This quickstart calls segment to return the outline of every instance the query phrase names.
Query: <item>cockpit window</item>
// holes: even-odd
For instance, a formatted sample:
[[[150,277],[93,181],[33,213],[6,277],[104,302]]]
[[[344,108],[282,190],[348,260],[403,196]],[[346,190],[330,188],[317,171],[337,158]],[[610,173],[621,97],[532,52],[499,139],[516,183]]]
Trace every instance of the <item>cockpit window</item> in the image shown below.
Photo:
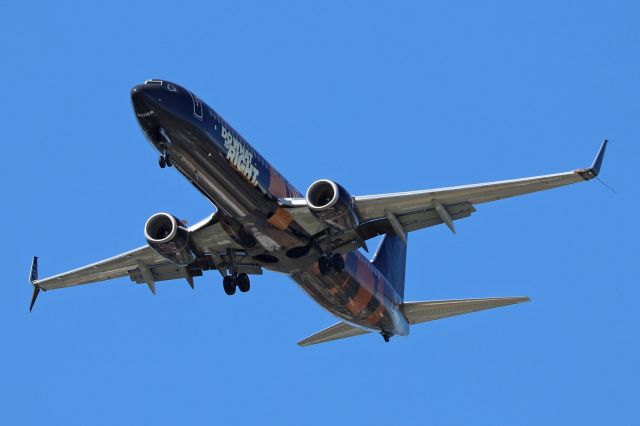
[[[167,84],[167,89],[172,92],[176,92],[176,88],[175,86],[171,84]]]
[[[145,81],[144,84],[153,85],[163,85],[163,81],[159,80],[150,79]]]

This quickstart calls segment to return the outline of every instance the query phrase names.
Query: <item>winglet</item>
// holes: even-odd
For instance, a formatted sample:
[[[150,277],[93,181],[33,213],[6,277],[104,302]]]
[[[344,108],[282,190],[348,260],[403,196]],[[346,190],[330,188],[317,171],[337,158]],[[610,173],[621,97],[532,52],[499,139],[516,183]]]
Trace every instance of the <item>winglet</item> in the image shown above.
[[[29,309],[30,313],[31,312],[41,289],[35,282],[38,280],[38,257],[34,255],[32,262],[29,278],[30,282],[34,288],[34,289]]]
[[[591,171],[592,170],[594,175],[596,176],[599,174],[608,141],[609,140],[605,139],[602,144],[597,154],[591,167]]]
[[[588,180],[592,179],[598,176],[602,164],[608,141],[609,140],[605,139],[602,144],[590,168],[578,170],[577,172],[583,179]]]
[[[32,262],[29,278],[31,284],[33,285],[36,280],[37,282],[38,276],[38,257],[34,255]]]

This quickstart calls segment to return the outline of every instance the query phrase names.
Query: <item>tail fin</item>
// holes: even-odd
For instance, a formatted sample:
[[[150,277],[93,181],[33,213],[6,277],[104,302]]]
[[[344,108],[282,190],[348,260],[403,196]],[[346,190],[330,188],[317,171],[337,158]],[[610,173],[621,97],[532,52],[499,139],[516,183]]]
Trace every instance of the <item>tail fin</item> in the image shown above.
[[[372,261],[373,265],[383,274],[392,285],[400,297],[404,298],[405,269],[407,244],[395,233],[385,234]]]

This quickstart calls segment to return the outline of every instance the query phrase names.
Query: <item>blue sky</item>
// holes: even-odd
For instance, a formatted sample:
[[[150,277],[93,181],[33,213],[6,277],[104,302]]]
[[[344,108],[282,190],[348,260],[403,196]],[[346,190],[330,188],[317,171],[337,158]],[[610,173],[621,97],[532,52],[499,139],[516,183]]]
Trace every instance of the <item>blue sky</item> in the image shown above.
[[[0,2],[0,112],[5,162],[2,167],[3,278],[0,287],[0,425],[61,424],[380,424],[638,424],[637,394],[640,381],[638,330],[638,195],[640,67],[640,11],[636,2],[402,2],[200,2]],[[139,130],[130,106],[129,88],[151,77],[173,80],[191,89],[212,106],[302,191],[317,178],[332,178],[359,195],[447,186],[565,171],[589,165],[602,139],[611,139],[601,177],[618,192],[613,194],[597,181],[479,206],[473,216],[458,222],[455,237],[443,225],[411,234],[408,256],[407,300],[529,295],[531,303],[415,326],[409,338],[395,338],[387,345],[375,334],[303,349],[295,341],[336,322],[283,275],[269,274],[254,279],[251,293],[227,298],[215,273],[197,279],[195,292],[182,281],[160,283],[157,296],[125,279],[42,294],[32,314],[27,309],[31,291],[26,279],[32,254],[40,256],[40,275],[58,273],[142,245],[144,220],[157,211],[169,211],[193,224],[213,209],[174,169],[159,170],[156,155]]]

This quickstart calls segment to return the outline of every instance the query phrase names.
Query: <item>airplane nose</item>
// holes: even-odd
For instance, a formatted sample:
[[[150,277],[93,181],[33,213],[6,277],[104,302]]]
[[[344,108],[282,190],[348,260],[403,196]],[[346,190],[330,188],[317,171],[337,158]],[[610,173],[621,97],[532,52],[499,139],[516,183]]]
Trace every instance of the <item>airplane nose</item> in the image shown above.
[[[161,91],[162,89],[156,86],[147,84],[140,84],[142,85],[137,85],[132,88],[130,94],[135,113],[141,118],[154,113],[150,111],[157,111],[159,108],[159,103],[162,102],[162,95]]]
[[[172,99],[177,90],[175,85],[166,81],[154,79],[144,81],[144,83],[133,87],[130,94],[134,107],[138,107],[141,109],[156,109],[162,107],[167,108],[166,102]]]
[[[140,84],[142,85],[137,85],[132,88],[130,93],[132,101],[135,103],[139,103],[148,100],[153,100],[154,96],[153,95],[153,89],[144,84]]]
[[[184,92],[176,85],[167,81],[153,79],[147,80],[142,84],[137,85],[132,88],[130,93],[132,105],[139,120],[152,121],[158,121],[159,117],[164,115],[176,117],[181,116],[184,106],[187,100],[191,103],[191,97],[187,98]]]
[[[135,85],[131,90],[130,94],[132,98],[133,100],[134,98],[134,97],[139,95],[143,86],[144,85]]]

